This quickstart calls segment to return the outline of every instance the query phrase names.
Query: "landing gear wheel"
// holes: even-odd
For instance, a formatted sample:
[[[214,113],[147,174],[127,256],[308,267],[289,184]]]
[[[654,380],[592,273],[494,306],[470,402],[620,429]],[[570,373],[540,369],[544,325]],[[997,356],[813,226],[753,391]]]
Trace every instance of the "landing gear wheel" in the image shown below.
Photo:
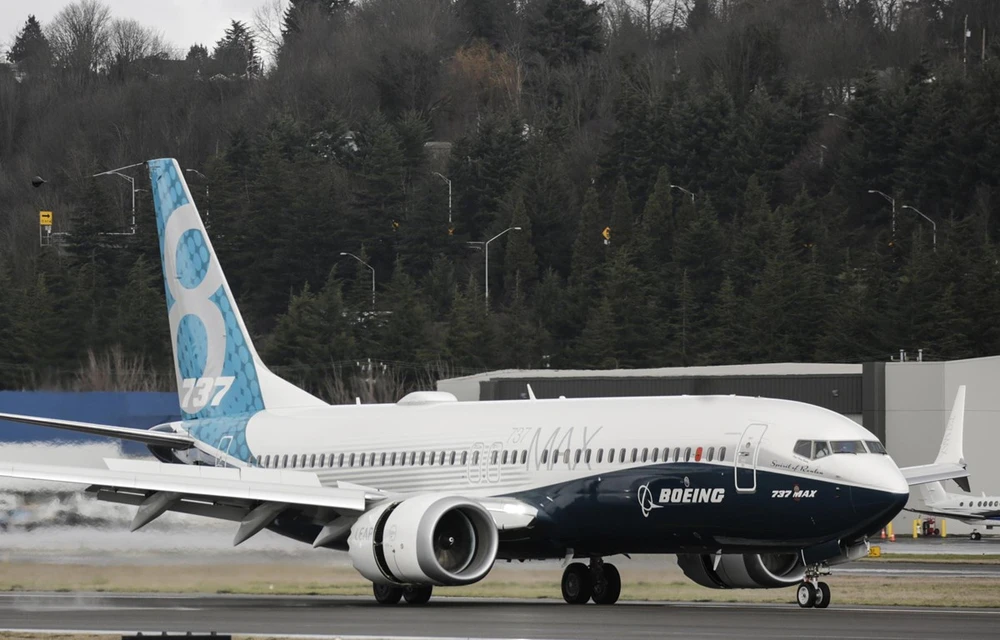
[[[827,608],[831,601],[831,591],[827,583],[823,582],[817,582],[817,596],[814,605],[815,608]]]
[[[373,591],[375,599],[379,604],[388,605],[394,605],[398,603],[403,596],[403,588],[387,584],[373,584]]]
[[[622,587],[620,574],[615,565],[604,563],[601,571],[598,577],[594,582],[592,589],[592,598],[595,604],[604,605],[610,605],[616,603],[620,596]]]
[[[581,563],[572,563],[565,570],[562,578],[561,587],[563,597],[566,602],[570,604],[584,604],[589,601],[593,594],[593,583],[590,569],[585,565]]]
[[[803,608],[810,608],[815,606],[817,599],[817,590],[811,583],[805,582],[798,586],[796,597],[798,605]]]
[[[407,586],[402,589],[402,596],[408,604],[415,605],[421,605],[425,604],[430,600],[432,593],[432,586]]]
[[[981,540],[982,536],[982,534],[981,533],[977,531],[973,531],[970,535],[970,539],[974,541],[976,541]]]

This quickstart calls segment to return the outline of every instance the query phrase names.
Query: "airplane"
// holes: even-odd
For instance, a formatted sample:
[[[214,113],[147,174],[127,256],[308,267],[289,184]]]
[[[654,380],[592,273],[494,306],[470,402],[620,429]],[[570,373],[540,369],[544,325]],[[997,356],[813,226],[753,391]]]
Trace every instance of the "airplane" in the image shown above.
[[[1000,496],[988,496],[985,492],[978,496],[948,492],[942,482],[937,481],[920,485],[918,489],[921,503],[905,507],[907,511],[931,516],[956,519],[969,525],[985,525],[987,530],[992,530],[994,526],[1000,526]],[[959,386],[953,409],[946,429],[936,461],[955,460],[964,460],[963,446],[965,386]],[[961,478],[955,481],[967,492],[971,491],[967,479]],[[975,528],[970,534],[971,540],[981,540],[982,534]]]
[[[529,387],[527,400],[460,403],[449,393],[417,391],[392,404],[331,406],[270,372],[257,354],[177,161],[169,159],[147,161],[159,238],[181,419],[146,430],[3,413],[6,420],[144,442],[157,460],[105,459],[106,469],[16,464],[0,464],[0,476],[84,484],[97,499],[139,507],[130,528],[136,531],[169,510],[237,522],[236,546],[265,529],[317,547],[346,552],[380,604],[427,604],[435,586],[469,585],[486,577],[496,561],[563,559],[561,593],[567,604],[614,604],[621,594],[621,572],[605,558],[633,554],[676,554],[682,571],[695,582],[711,589],[795,587],[798,606],[824,608],[832,602],[829,586],[820,580],[834,565],[867,555],[868,540],[905,507],[911,485],[969,475],[958,458],[900,470],[873,433],[838,413],[803,403],[757,397],[717,396],[539,399]]]

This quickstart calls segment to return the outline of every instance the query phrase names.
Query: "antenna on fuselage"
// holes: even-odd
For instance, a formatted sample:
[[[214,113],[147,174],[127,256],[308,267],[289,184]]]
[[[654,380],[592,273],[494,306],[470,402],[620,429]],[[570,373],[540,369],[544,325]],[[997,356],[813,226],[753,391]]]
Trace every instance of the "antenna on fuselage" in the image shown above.
[[[528,384],[526,384],[529,400],[537,400],[537,399],[529,382]]]

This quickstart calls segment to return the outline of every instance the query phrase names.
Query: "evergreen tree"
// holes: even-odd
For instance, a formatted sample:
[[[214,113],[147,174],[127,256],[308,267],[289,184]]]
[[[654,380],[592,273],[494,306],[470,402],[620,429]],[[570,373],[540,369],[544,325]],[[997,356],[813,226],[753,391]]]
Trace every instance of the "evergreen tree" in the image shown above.
[[[52,52],[48,41],[43,32],[41,25],[33,15],[29,15],[24,27],[15,37],[14,41],[6,56],[9,62],[20,65],[30,74],[36,74],[45,72],[50,68],[52,60]]]
[[[570,285],[584,292],[593,293],[597,290],[599,269],[604,262],[607,248],[602,232],[610,222],[601,209],[596,189],[591,187],[586,192],[573,247]]]
[[[118,298],[117,309],[117,342],[129,356],[144,356],[156,367],[165,366],[169,361],[170,345],[169,341],[170,333],[165,311],[166,307],[160,275],[146,260],[143,256],[139,257],[128,271],[123,295]]]
[[[345,12],[351,8],[352,0],[290,0],[283,17],[282,32],[285,43],[293,39],[316,21],[327,20],[337,17],[342,17]]]
[[[586,368],[616,368],[620,366],[615,356],[617,349],[615,342],[615,317],[612,302],[606,297],[602,297],[596,305],[592,306],[586,325],[577,343],[577,349],[576,362]]]
[[[254,35],[250,29],[241,21],[233,20],[230,25],[225,31],[224,37],[217,42],[212,56],[215,64],[216,72],[231,78],[243,78],[249,81],[260,76],[262,72],[262,66]]]
[[[744,300],[737,295],[732,278],[726,275],[716,296],[711,314],[712,333],[710,339],[710,347],[706,357],[706,363],[715,365],[738,364],[746,362],[747,354],[753,352],[753,347],[749,342]]]
[[[602,5],[598,3],[592,4],[582,0],[540,0],[540,9],[529,23],[531,49],[539,55],[551,66],[559,66],[565,64],[574,64],[584,59],[588,54],[601,51],[603,47],[601,18],[600,12]]]
[[[487,313],[483,298],[479,293],[479,284],[470,276],[465,288],[456,290],[449,322],[449,329],[447,339],[447,352],[452,362],[458,366],[471,369],[480,370],[488,368],[492,360],[493,348],[495,341],[492,316]]]
[[[643,241],[636,247],[639,260],[648,259],[652,264],[665,265],[673,259],[673,247],[676,242],[679,229],[673,210],[674,206],[670,183],[669,173],[666,167],[661,167],[658,173],[655,185],[644,208],[638,235]]]
[[[617,247],[626,247],[630,245],[633,237],[634,215],[632,209],[632,203],[625,178],[623,176],[618,179],[615,189],[610,227],[611,227],[612,244]]]

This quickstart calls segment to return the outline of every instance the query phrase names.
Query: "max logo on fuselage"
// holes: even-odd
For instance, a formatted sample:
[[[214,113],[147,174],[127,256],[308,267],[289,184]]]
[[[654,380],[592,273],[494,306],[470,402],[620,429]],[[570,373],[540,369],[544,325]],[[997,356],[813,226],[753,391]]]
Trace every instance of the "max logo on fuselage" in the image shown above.
[[[660,490],[656,500],[654,500],[654,494],[648,483],[639,487],[637,497],[643,516],[647,517],[652,510],[662,508],[666,504],[697,504],[720,503],[725,499],[725,488],[664,488]]]

